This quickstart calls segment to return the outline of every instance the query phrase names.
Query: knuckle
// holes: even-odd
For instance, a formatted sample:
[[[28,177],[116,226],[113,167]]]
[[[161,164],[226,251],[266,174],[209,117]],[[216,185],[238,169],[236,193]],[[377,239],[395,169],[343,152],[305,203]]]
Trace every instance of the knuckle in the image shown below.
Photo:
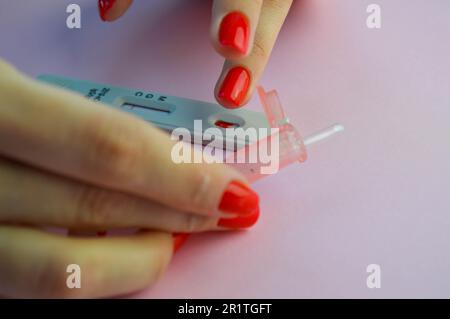
[[[216,219],[203,216],[199,216],[194,214],[184,214],[185,216],[180,228],[175,231],[179,232],[188,233],[193,233],[215,229]]]
[[[201,168],[194,171],[193,177],[190,179],[191,183],[190,184],[191,186],[188,191],[187,196],[191,204],[196,208],[204,210],[212,210],[216,208],[213,205],[209,191],[211,188],[211,175],[206,171]]]
[[[184,222],[183,224],[183,228],[185,228],[179,231],[190,233],[198,231],[201,225],[201,223],[199,223],[200,219],[199,217],[194,215],[195,214],[187,214],[186,213]]]
[[[105,190],[87,185],[82,187],[81,188],[77,196],[76,203],[76,207],[74,215],[74,224],[80,226],[99,226],[110,220],[111,212],[114,207],[114,197],[109,195],[109,193]]]
[[[94,120],[86,129],[87,139],[89,146],[89,158],[88,163],[93,165],[97,173],[105,175],[105,177],[127,181],[134,168],[138,163],[145,149],[145,143],[141,136],[132,125],[110,125],[106,116],[104,119],[100,119],[97,124]]]
[[[256,36],[256,37],[252,51],[252,56],[264,60],[268,58],[269,53],[268,51],[258,38],[258,36]]]

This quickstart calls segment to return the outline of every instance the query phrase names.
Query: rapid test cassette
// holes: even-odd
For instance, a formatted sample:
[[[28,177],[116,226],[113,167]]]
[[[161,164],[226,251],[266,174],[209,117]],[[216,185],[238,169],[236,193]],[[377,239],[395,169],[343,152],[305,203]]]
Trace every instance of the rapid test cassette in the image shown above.
[[[168,132],[178,128],[188,129],[194,138],[191,142],[199,141],[203,144],[207,144],[209,139],[205,140],[205,130],[213,128],[225,131],[231,128],[254,129],[262,129],[258,135],[254,137],[247,135],[241,138],[236,135],[232,135],[232,140],[228,141],[229,134],[222,134],[214,137],[224,138],[219,145],[223,145],[223,149],[234,151],[224,162],[241,171],[251,183],[271,173],[264,173],[264,162],[257,160],[253,162],[248,161],[240,162],[235,158],[247,158],[247,154],[257,154],[262,145],[267,150],[269,145],[278,144],[277,171],[293,163],[304,162],[307,158],[307,147],[313,144],[326,139],[344,130],[342,124],[334,124],[303,139],[300,133],[290,122],[285,113],[276,91],[274,90],[267,92],[261,87],[257,88],[258,93],[264,113],[247,110],[243,108],[237,109],[227,109],[219,105],[151,92],[124,88],[103,84],[49,75],[42,75],[37,78],[44,82],[77,92],[92,100],[104,103],[113,107],[132,114],[145,120]],[[196,120],[201,120],[203,125],[200,129],[194,125]]]
[[[224,131],[228,128],[241,128],[245,130],[249,128],[271,128],[264,114],[244,109],[228,109],[215,104],[140,90],[117,87],[109,85],[51,75],[42,75],[37,78],[44,82],[68,89],[95,101],[101,102],[139,117],[170,133],[174,128],[185,128],[189,130],[194,141],[200,140],[204,145],[210,141],[204,139],[204,132],[211,127]],[[233,136],[231,141],[226,139],[230,137],[223,133],[221,142],[226,150],[236,150],[242,147],[257,142],[253,136],[246,136],[241,139],[237,136]],[[194,120],[201,120],[201,126],[195,124]],[[264,135],[260,135],[257,139],[267,137]],[[264,134],[264,130],[260,131]]]

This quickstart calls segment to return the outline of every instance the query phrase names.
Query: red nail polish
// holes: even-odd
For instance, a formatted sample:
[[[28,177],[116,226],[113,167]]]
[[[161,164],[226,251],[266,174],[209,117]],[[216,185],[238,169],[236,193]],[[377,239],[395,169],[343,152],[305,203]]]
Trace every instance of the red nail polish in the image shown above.
[[[246,185],[238,181],[231,181],[228,185],[222,196],[221,201],[219,205],[219,210],[225,213],[240,215],[249,215],[254,213],[258,209],[259,205],[259,198],[257,194]]]
[[[235,218],[223,218],[219,219],[218,224],[219,227],[223,227],[233,229],[237,229],[248,228],[254,225],[257,221],[259,217],[259,206],[252,214],[244,216],[240,216]]]
[[[220,26],[219,33],[219,41],[222,46],[228,47],[242,54],[246,54],[248,49],[249,35],[249,25],[248,20],[242,13],[238,12],[231,12],[223,18]]]
[[[187,239],[189,236],[189,234],[187,233],[174,233],[172,234],[173,242],[173,251],[174,253],[177,252]]]
[[[97,234],[98,237],[105,237],[107,235],[107,231],[98,231]]]
[[[116,1],[117,0],[99,0],[98,2],[98,6],[101,19],[104,21],[106,21],[106,15],[109,10],[113,7]]]
[[[250,74],[245,68],[238,66],[230,69],[224,79],[221,87],[218,94],[218,98],[223,105],[230,108],[236,108],[240,106],[245,99],[250,85]]]

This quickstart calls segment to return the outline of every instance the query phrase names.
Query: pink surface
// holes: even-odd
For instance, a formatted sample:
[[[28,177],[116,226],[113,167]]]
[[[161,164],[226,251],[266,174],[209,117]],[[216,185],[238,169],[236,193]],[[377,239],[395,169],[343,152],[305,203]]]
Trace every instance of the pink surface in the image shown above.
[[[309,161],[254,184],[262,199],[261,221],[249,232],[198,235],[191,238],[175,257],[168,271],[156,286],[135,295],[141,297],[450,297],[450,14],[450,2],[446,0],[388,0],[364,1],[295,0],[295,5],[283,30],[261,83],[268,89],[277,88],[286,111],[304,135],[338,121],[346,126],[345,133],[310,150]],[[116,24],[104,24],[99,21],[94,0],[75,1],[83,8],[82,30],[72,31],[65,27],[65,7],[70,1],[0,1],[0,55],[31,75],[51,73],[145,89],[213,102],[212,90],[222,62],[208,43],[209,11],[210,1],[137,1],[129,13]],[[381,30],[368,30],[365,24],[367,5],[374,2],[382,6],[383,25]],[[366,284],[366,265],[380,264],[382,272],[381,289],[367,289]],[[256,96],[249,107],[260,110]]]

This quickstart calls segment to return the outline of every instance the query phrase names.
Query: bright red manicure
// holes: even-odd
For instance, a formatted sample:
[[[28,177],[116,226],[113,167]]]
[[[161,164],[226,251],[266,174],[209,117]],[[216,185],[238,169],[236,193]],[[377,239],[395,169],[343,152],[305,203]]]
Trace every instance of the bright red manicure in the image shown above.
[[[259,198],[257,194],[246,185],[238,181],[231,181],[228,185],[222,196],[221,201],[219,205],[219,210],[225,213],[240,215],[249,215],[254,213],[258,209],[259,205]]]
[[[248,228],[254,225],[257,221],[259,217],[259,206],[253,213],[248,215],[236,217],[234,218],[221,218],[218,222],[218,226],[221,227],[233,229],[239,229]]]
[[[189,236],[189,234],[187,233],[174,233],[172,234],[173,242],[173,251],[174,253],[178,251],[180,248],[185,242]]]
[[[244,101],[247,95],[248,90],[250,85],[250,75],[247,69],[239,66],[230,69],[224,79],[221,87],[218,94],[218,98],[223,105],[230,108],[236,108],[240,106]]]
[[[242,13],[238,12],[231,12],[223,18],[220,26],[219,33],[219,41],[222,46],[228,47],[236,51],[241,54],[246,54],[248,49],[249,37],[249,24],[247,19]]]
[[[101,19],[104,21],[106,21],[106,15],[114,5],[116,1],[117,0],[99,0],[98,2],[98,6],[100,14]]]

